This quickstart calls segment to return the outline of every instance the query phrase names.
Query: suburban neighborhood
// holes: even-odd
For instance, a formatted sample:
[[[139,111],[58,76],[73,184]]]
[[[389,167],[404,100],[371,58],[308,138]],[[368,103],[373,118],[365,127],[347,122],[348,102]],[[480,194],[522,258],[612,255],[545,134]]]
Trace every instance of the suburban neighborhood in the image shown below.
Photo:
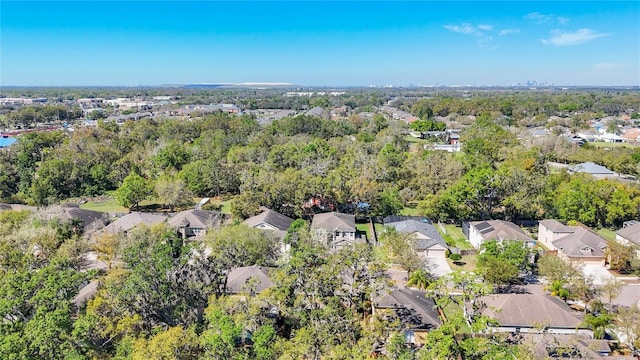
[[[9,295],[0,314],[5,324],[0,333],[11,337],[44,320],[37,307],[21,308],[30,295],[47,296],[53,307],[63,307],[74,325],[54,325],[66,334],[51,335],[48,341],[66,346],[86,358],[110,358],[119,354],[148,354],[163,341],[188,358],[296,358],[387,358],[392,359],[523,358],[634,359],[640,354],[640,196],[637,121],[637,92],[619,95],[620,107],[608,114],[563,111],[517,116],[513,107],[540,93],[527,91],[524,95],[487,91],[487,98],[472,98],[473,89],[454,89],[445,97],[417,89],[388,90],[234,89],[224,91],[209,90],[206,101],[190,90],[148,91],[143,95],[113,97],[105,91],[94,97],[0,97],[4,140],[0,170],[0,243],[5,254],[0,263],[0,289]],[[14,289],[20,277],[58,275],[57,282],[25,282],[25,291]],[[473,107],[500,103],[493,111],[475,111]],[[36,344],[24,336],[24,349],[33,349]],[[509,98],[511,109],[499,100]]]

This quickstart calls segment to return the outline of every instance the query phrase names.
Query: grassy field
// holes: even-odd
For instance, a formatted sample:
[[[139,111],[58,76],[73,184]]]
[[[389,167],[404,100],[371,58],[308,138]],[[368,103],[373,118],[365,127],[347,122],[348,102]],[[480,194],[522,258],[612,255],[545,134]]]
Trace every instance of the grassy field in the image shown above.
[[[447,243],[460,249],[473,249],[472,245],[468,242],[462,231],[461,227],[454,225],[449,224],[444,226],[446,230],[446,234],[442,232],[440,228],[436,224],[436,227],[443,237]]]
[[[93,200],[89,201],[84,204],[80,205],[80,208],[90,210],[103,212],[110,213],[110,212],[117,213],[128,213],[130,209],[120,206],[117,201],[113,196],[109,196],[101,200]]]
[[[597,233],[604,238],[611,241],[615,241],[616,237],[616,235],[615,231],[614,231],[604,228],[597,230]]]

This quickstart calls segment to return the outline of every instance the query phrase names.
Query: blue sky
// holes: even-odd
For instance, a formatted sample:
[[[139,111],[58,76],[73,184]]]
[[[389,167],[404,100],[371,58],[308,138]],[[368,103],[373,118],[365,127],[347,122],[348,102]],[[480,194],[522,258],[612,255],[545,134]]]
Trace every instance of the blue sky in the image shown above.
[[[640,1],[496,1],[428,1],[324,2],[302,1],[279,2],[213,1],[176,2],[168,1],[0,1],[0,85],[114,85],[118,86],[200,83],[281,82],[312,86],[421,85],[508,85],[527,81],[550,82],[561,85],[640,85]]]

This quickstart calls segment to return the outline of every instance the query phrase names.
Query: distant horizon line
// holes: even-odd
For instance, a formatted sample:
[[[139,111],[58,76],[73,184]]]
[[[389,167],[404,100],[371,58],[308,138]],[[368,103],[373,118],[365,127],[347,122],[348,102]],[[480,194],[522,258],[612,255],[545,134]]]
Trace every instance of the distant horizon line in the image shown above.
[[[366,88],[472,88],[580,88],[640,88],[640,84],[614,84],[606,85],[584,84],[580,85],[572,84],[558,84],[547,82],[538,83],[533,81],[534,84],[525,84],[521,83],[509,84],[416,84],[386,84],[382,85],[378,84],[360,85],[304,85],[292,83],[278,82],[252,82],[230,83],[193,83],[171,84],[139,85],[4,85],[0,84],[0,89],[5,88],[196,88],[201,87],[224,88],[234,87],[241,88],[271,87],[272,88],[306,88],[310,89],[325,88],[357,88],[361,89]]]

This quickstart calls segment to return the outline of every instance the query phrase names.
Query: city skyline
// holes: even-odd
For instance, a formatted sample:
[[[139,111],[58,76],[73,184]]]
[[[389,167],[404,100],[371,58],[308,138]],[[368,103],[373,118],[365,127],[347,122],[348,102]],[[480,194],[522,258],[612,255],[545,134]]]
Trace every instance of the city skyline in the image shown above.
[[[431,85],[511,85],[529,80],[559,85],[636,86],[640,84],[640,3],[634,1],[506,2],[455,1],[371,2],[321,2],[305,1],[283,2],[253,2],[87,1],[2,1],[0,86],[140,86],[169,84],[244,83],[248,82],[287,83],[306,86]]]

